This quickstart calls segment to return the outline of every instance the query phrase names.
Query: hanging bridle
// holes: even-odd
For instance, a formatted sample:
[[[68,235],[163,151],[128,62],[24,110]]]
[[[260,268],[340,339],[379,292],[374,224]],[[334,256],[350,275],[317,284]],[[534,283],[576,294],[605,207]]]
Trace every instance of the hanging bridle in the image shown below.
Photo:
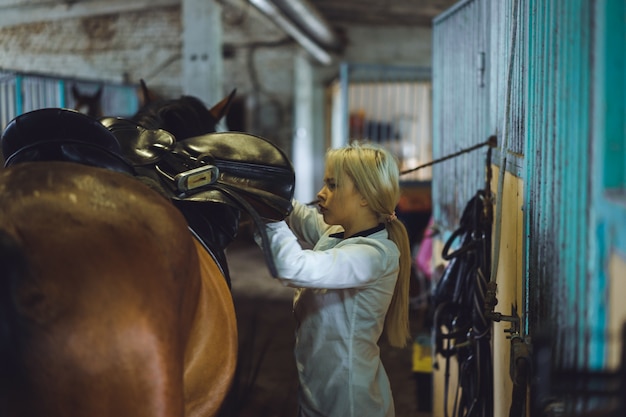
[[[490,275],[491,255],[492,208],[493,204],[491,191],[489,186],[491,179],[491,148],[489,148],[487,159],[487,179],[485,188],[478,191],[467,204],[462,214],[459,226],[445,243],[442,253],[444,259],[450,261],[433,291],[433,337],[436,355],[441,355],[445,360],[444,409],[448,417],[448,406],[450,370],[450,359],[455,356],[458,363],[458,381],[452,415],[454,417],[491,417],[493,413],[493,368],[491,354],[491,335],[492,321],[485,313],[485,296]],[[457,249],[451,251],[453,245],[460,240],[461,244]]]

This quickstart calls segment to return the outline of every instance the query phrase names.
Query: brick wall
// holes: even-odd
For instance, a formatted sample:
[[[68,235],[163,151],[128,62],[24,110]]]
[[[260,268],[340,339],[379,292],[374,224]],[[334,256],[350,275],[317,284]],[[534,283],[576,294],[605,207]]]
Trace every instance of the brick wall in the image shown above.
[[[141,78],[145,79],[151,89],[166,97],[178,97],[182,92],[180,79],[182,71],[181,56],[182,36],[180,6],[168,6],[137,12],[39,22],[0,28],[0,69],[106,81],[138,83]],[[224,58],[224,96],[236,87],[239,97],[246,100],[247,131],[269,138],[288,151],[292,136],[294,54],[299,47],[254,7],[245,0],[230,0],[223,3],[223,41],[228,53]],[[384,61],[397,65],[405,63],[430,66],[430,29],[376,30],[356,30],[349,32],[348,56],[355,61],[377,62]],[[336,72],[334,68],[326,68],[328,75],[320,76],[329,81]]]

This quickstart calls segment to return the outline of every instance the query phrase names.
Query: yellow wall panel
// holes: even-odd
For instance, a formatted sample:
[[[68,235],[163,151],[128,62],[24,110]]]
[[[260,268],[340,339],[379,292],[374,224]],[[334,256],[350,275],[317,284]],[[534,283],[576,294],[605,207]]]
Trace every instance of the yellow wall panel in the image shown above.
[[[516,309],[518,315],[522,315],[523,299],[523,238],[524,234],[523,225],[523,184],[522,180],[506,172],[503,187],[503,202],[501,223],[499,227],[500,238],[499,257],[496,278],[498,303],[494,310],[507,316],[512,314],[512,307]],[[510,351],[511,342],[506,338],[509,334],[504,331],[511,327],[511,323],[503,321],[494,324],[492,336],[494,375],[494,415],[499,416],[508,415],[511,402],[512,384],[509,373]],[[445,359],[438,355],[433,361],[440,366],[433,371],[433,417],[444,416]],[[457,378],[456,361],[451,360],[449,388],[448,410],[452,409]],[[440,257],[444,242],[435,239],[433,243],[433,265],[438,266],[446,262]],[[498,168],[493,166],[493,181],[490,187],[493,191],[497,190]],[[494,223],[494,234],[498,232],[498,228]],[[496,211],[494,206],[494,217]]]
[[[499,259],[496,272],[497,294],[498,303],[495,307],[495,311],[505,315],[521,315],[523,304],[523,238],[524,234],[523,225],[523,181],[507,172],[504,177],[502,196],[496,196],[496,200],[502,199],[502,212],[500,226],[494,224],[494,246],[496,242],[495,233],[500,233],[500,247],[493,250],[499,250]],[[493,327],[494,393],[494,415],[499,416],[508,415],[511,402],[512,390],[512,384],[509,371],[511,343],[505,330],[512,328],[512,322],[501,321],[494,323]],[[498,190],[499,171],[497,167],[493,167],[493,175],[492,190]]]
[[[621,337],[622,328],[626,320],[626,304],[624,301],[624,294],[626,294],[626,260],[616,253],[613,253],[610,258],[609,265],[609,320],[610,342],[608,345],[608,359],[607,363],[609,368],[616,369],[620,364],[620,357],[622,348]]]

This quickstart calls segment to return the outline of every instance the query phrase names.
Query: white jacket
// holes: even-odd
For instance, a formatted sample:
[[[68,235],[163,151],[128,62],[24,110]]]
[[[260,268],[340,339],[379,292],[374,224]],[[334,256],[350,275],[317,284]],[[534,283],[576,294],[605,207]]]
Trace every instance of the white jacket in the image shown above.
[[[382,332],[386,313],[393,294],[399,268],[399,250],[390,239],[383,225],[344,240],[341,226],[328,226],[316,209],[294,202],[294,209],[288,220],[289,226],[284,222],[267,224],[268,237],[280,280],[284,285],[297,288],[294,303],[294,314],[297,322],[295,355],[300,384],[300,417],[394,417],[394,407],[389,381],[380,359],[378,341]],[[313,250],[304,250],[298,242],[298,238],[313,246]]]

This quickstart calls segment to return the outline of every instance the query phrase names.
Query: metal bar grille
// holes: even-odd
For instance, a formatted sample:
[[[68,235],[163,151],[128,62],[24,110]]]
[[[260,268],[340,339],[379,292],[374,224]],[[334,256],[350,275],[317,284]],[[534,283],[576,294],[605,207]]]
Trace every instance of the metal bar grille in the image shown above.
[[[135,85],[104,83],[96,81],[89,81],[30,74],[22,74],[0,70],[0,128],[3,129],[12,119],[20,114],[37,109],[49,107],[57,107],[74,108],[75,103],[71,93],[71,88],[74,84],[82,91],[88,93],[103,87],[101,102],[104,115],[111,116],[130,116],[137,111],[139,104],[136,87]]]
[[[17,113],[16,106],[16,88],[15,77],[11,74],[4,73],[0,72],[0,128],[4,128]]]
[[[526,27],[523,23],[523,14],[519,12],[526,9],[526,0],[508,0],[506,1],[490,1],[489,6],[489,57],[487,61],[489,66],[489,124],[491,131],[501,139],[499,143],[504,143],[504,135],[508,135],[506,154],[507,164],[506,169],[519,177],[523,166],[523,159],[525,144],[526,65]],[[517,5],[519,16],[517,24],[514,20],[514,9]],[[502,159],[500,153],[496,152],[496,162]]]
[[[428,162],[432,159],[432,89],[429,70],[421,67],[360,64],[342,63],[341,68],[339,88],[333,91],[333,125],[338,124],[342,126],[333,126],[332,147],[340,146],[354,140],[374,142],[389,149],[400,161],[402,172]],[[431,181],[431,169],[427,168],[402,176],[402,181]]]
[[[391,150],[393,154],[397,156],[401,165],[401,171],[426,163],[432,159],[431,141],[431,87],[429,82],[369,82],[367,83],[354,83],[349,86],[348,96],[349,124],[349,140],[367,141],[377,143]],[[431,177],[431,168],[427,168],[404,176],[402,180],[410,180],[429,181]]]

